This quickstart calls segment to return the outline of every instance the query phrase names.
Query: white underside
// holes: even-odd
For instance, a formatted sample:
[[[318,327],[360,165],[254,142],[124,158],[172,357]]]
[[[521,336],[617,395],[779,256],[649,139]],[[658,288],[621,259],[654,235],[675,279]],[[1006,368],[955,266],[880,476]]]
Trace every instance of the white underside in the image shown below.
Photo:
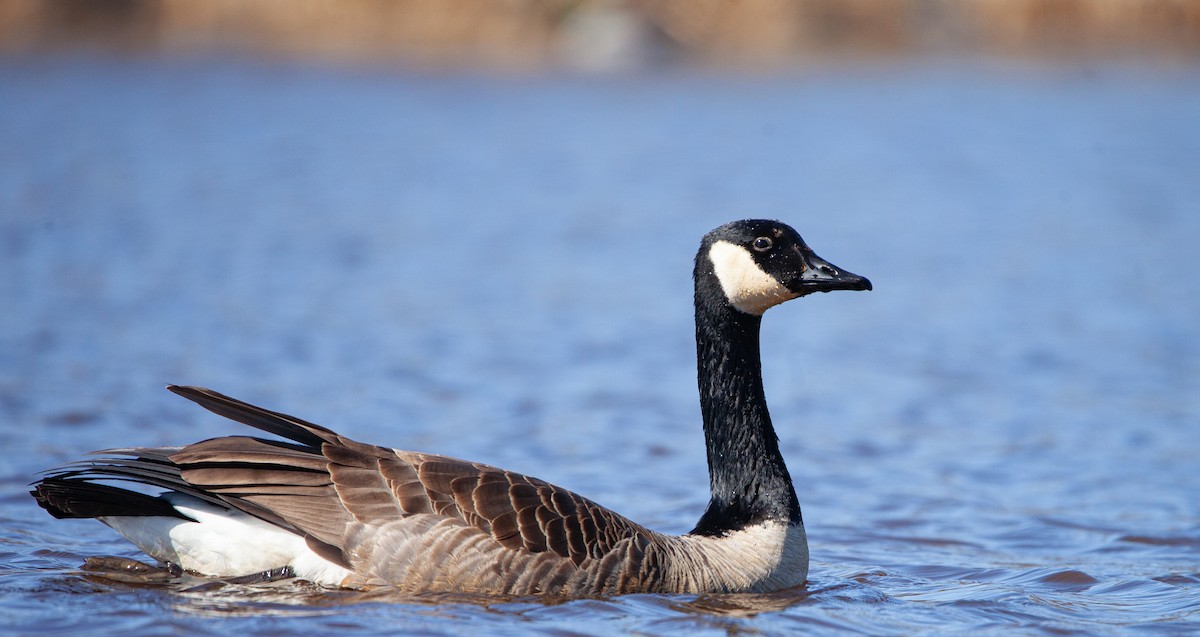
[[[339,586],[352,572],[323,558],[310,549],[302,537],[244,513],[221,508],[186,495],[171,493],[163,496],[180,512],[196,520],[195,522],[169,517],[117,516],[99,518],[151,557],[164,562],[171,562],[190,572],[213,577],[230,577],[255,574],[289,565],[298,577],[326,586]]]

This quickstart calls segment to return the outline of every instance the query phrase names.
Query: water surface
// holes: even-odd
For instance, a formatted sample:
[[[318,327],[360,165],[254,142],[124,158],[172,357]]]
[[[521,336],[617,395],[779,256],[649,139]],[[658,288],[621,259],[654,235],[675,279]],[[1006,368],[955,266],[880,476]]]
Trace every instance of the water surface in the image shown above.
[[[164,62],[33,58],[0,62],[0,469],[0,623],[16,634],[352,632],[356,634],[589,634],[866,633],[1184,634],[1200,629],[1200,273],[1194,265],[1200,226],[1200,71],[1187,68],[1016,69],[977,65],[828,70],[776,76],[656,75],[614,78],[433,76],[220,61]],[[257,589],[190,582],[137,586],[80,571],[86,556],[139,554],[98,522],[52,520],[25,493],[37,471],[106,446],[179,444],[241,430],[161,389],[167,383],[199,384],[318,422],[361,440],[464,457],[521,471],[567,486],[661,531],[686,532],[705,506],[707,479],[694,386],[690,270],[698,237],[719,223],[745,216],[778,217],[796,226],[820,255],[873,279],[875,292],[817,295],[768,312],[762,339],[768,398],[804,511],[814,560],[808,588],[764,596],[638,596],[563,602],[394,597],[312,589],[293,582]]]

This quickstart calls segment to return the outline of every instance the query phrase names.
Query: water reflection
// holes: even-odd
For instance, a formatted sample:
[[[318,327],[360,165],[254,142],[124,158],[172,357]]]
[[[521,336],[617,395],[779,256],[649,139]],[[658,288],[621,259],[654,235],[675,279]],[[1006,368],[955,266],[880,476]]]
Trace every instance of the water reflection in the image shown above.
[[[812,595],[827,592],[823,591],[810,592],[806,586],[802,586],[770,593],[754,594],[711,594],[701,595],[694,600],[676,603],[673,608],[682,612],[691,613],[695,612],[718,615],[727,615],[737,617],[752,617],[761,613],[782,611],[807,601]]]

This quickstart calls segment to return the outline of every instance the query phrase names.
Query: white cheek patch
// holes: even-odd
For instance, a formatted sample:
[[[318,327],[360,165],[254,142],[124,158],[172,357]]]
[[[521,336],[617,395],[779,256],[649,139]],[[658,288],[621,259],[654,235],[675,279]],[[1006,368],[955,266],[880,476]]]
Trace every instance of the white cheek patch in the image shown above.
[[[760,315],[773,306],[798,296],[772,276],[760,268],[745,248],[723,241],[717,241],[711,247],[708,256],[714,268],[714,272],[729,302],[740,311],[751,314]]]

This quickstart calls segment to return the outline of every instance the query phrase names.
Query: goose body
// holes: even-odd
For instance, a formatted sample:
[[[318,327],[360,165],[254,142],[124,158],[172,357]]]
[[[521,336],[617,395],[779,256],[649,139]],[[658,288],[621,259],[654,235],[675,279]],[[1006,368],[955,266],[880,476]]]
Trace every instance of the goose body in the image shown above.
[[[591,596],[641,592],[765,592],[803,584],[808,576],[808,547],[798,502],[772,427],[762,387],[759,342],[760,315],[771,306],[816,291],[871,289],[870,282],[819,259],[793,229],[777,221],[743,220],[721,226],[704,236],[694,264],[698,377],[712,499],[693,531],[679,536],[657,533],[570,491],[531,477],[446,456],[391,449],[357,442],[318,425],[258,407],[203,388],[170,386],[170,390],[216,413],[283,439],[228,435],[180,447],[118,449],[47,472],[30,493],[57,518],[97,518],[156,559],[200,576],[294,576],[332,587],[369,588],[384,586],[411,592],[469,592],[485,594]],[[153,495],[116,486],[125,482],[139,483],[159,492]]]

